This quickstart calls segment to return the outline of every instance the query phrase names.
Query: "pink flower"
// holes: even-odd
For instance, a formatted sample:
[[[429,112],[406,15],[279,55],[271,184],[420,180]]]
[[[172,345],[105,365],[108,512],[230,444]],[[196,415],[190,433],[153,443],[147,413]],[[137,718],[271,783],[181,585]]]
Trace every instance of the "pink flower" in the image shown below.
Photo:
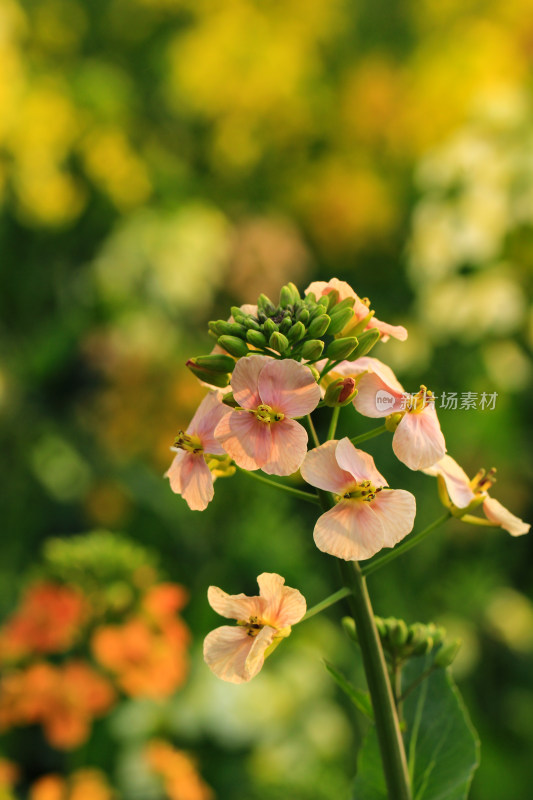
[[[442,477],[450,503],[458,509],[468,509],[471,505],[473,510],[481,504],[486,518],[496,526],[501,527],[515,537],[529,532],[531,526],[511,513],[495,499],[490,497],[488,492],[495,480],[495,470],[486,471],[481,469],[471,481],[464,471],[452,457],[445,455],[438,463],[427,469],[423,470],[425,474]]]
[[[367,299],[361,300],[349,284],[332,277],[329,282],[319,281],[312,282],[305,291],[306,295],[313,292],[317,298],[336,290],[339,294],[339,302],[351,297],[355,300],[353,308],[355,316],[341,332],[339,336],[349,336],[351,330],[368,317],[367,323],[363,329],[376,328],[380,333],[382,341],[387,341],[390,336],[402,341],[406,340],[408,336],[407,330],[402,326],[394,326],[376,319],[373,311],[369,310],[370,303]]]
[[[217,587],[211,586],[208,591],[208,600],[212,608],[220,615],[237,620],[237,626],[222,626],[208,634],[204,642],[204,659],[215,675],[229,682],[240,683],[248,681],[256,675],[262,667],[268,650],[290,634],[292,625],[301,620],[306,611],[306,601],[298,590],[284,586],[285,579],[276,573],[262,573],[257,579],[260,591],[259,596],[250,597],[243,594],[230,596]]]
[[[263,355],[252,355],[239,360],[232,375],[231,385],[234,397],[240,407],[221,419],[215,430],[215,436],[237,465],[247,470],[261,469],[268,474],[287,475],[294,473],[299,467],[307,450],[307,431],[293,419],[311,412],[320,400],[320,390],[309,368],[291,359],[277,360]]]
[[[416,512],[416,501],[412,494],[404,490],[388,490],[385,478],[377,471],[373,458],[368,454],[354,447],[347,437],[339,441],[331,440],[308,453],[301,467],[301,474],[308,483],[335,495],[336,505],[319,518],[314,529],[314,542],[320,550],[347,561],[368,559],[384,547],[392,547],[409,533],[412,529]]]
[[[423,386],[417,394],[411,396],[406,394],[390,367],[375,358],[363,357],[353,362],[343,362],[335,367],[335,371],[342,375],[348,374],[361,376],[357,384],[358,392],[353,402],[356,409],[363,415],[375,418],[396,415],[396,427],[393,439],[393,450],[397,458],[413,470],[423,469],[431,466],[441,459],[446,451],[446,445],[435,410],[433,394]]]
[[[171,450],[177,453],[165,476],[169,478],[171,488],[174,493],[182,495],[192,510],[204,510],[214,495],[213,483],[214,476],[206,461],[206,457],[225,455],[224,450],[214,436],[214,431],[220,420],[230,413],[230,409],[221,402],[219,392],[210,392],[203,400],[197,410],[186,432],[180,431]]]

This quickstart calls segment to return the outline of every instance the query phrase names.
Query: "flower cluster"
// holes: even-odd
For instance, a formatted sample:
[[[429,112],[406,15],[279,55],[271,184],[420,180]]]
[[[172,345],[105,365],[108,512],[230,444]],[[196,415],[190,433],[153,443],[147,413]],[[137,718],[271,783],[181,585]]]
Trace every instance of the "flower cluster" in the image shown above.
[[[281,289],[278,305],[262,294],[255,304],[232,308],[229,319],[209,322],[209,331],[216,341],[212,354],[191,359],[186,364],[209,390],[186,431],[179,430],[172,449],[177,453],[167,473],[172,490],[184,498],[192,510],[204,510],[214,495],[213,483],[217,477],[232,475],[236,468],[252,472],[260,469],[269,475],[288,476],[299,471],[302,479],[316,490],[325,510],[314,527],[314,540],[319,550],[348,562],[369,559],[385,547],[392,548],[412,531],[416,513],[416,498],[407,490],[390,488],[369,454],[355,446],[359,442],[385,431],[393,432],[392,451],[408,468],[438,476],[443,500],[454,516],[479,524],[469,512],[481,504],[489,522],[518,535],[530,529],[486,493],[493,481],[493,473],[481,473],[471,482],[447,453],[435,406],[435,394],[423,384],[406,405],[406,392],[388,365],[369,355],[375,344],[393,337],[403,342],[408,336],[406,328],[377,320],[367,298],[360,298],[347,283],[334,278],[328,282],[312,282],[302,296],[292,282]],[[223,626],[206,636],[204,658],[214,673],[225,680],[237,683],[251,679],[260,669],[266,656],[305,614],[305,600],[298,591],[284,586],[284,579],[275,573],[264,573],[257,578],[261,590],[258,597],[231,596],[212,586],[208,592],[209,603],[220,614],[237,620],[237,626]],[[383,427],[357,436],[334,439],[338,409],[351,403],[362,417],[385,418]],[[335,409],[328,441],[319,444],[310,414],[323,405]],[[313,435],[314,447],[308,451],[308,431]]]

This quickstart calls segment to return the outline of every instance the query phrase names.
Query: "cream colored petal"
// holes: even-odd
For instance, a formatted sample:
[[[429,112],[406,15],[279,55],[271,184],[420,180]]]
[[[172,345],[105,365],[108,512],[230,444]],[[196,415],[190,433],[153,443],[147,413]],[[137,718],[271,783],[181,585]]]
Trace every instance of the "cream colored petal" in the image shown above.
[[[514,536],[519,536],[528,533],[530,529],[530,524],[526,523],[506,509],[500,502],[493,498],[487,497],[483,503],[483,509],[486,516],[490,521],[504,529]]]
[[[449,497],[453,504],[459,508],[465,508],[475,499],[475,495],[470,486],[470,480],[464,471],[454,459],[450,455],[446,455],[432,466],[422,470],[426,474],[432,476],[442,475],[444,479]]]
[[[405,490],[396,490],[384,489],[369,504],[373,512],[379,516],[383,531],[383,547],[393,547],[412,531],[416,514],[416,501],[414,495]]]
[[[203,653],[205,662],[216,676],[226,681],[239,684],[248,681],[251,677],[247,668],[246,663],[256,637],[249,637],[245,628],[237,626],[222,626],[210,632],[204,640]]]
[[[258,383],[259,375],[264,366],[274,361],[271,357],[259,355],[252,355],[238,359],[231,378],[231,386],[234,397],[239,406],[246,408],[257,408],[261,401],[258,389]]]
[[[445,440],[433,405],[428,405],[420,413],[406,413],[400,422],[393,438],[393,450],[397,458],[413,470],[425,469],[439,461],[444,457],[446,450]]]
[[[267,460],[261,463],[262,470],[266,473],[281,476],[287,476],[296,472],[300,467],[306,455],[308,436],[306,431],[302,425],[293,419],[287,418],[280,422],[275,422],[268,425],[257,423],[268,429],[265,434],[269,433]]]
[[[366,480],[370,480],[376,487],[386,486],[387,482],[377,469],[373,457],[369,454],[356,448],[348,438],[346,436],[338,442],[335,455],[338,464],[341,469],[351,474],[359,482]]]
[[[211,585],[208,589],[208,601],[210,605],[216,612],[222,616],[239,620],[248,620],[252,617],[262,618],[264,603],[259,596],[248,596],[242,593],[235,595],[230,595],[219,588]]]
[[[371,508],[371,504],[360,501],[347,500],[339,502],[335,507],[319,517],[314,530],[314,540],[317,547],[322,551],[347,561],[368,559],[382,548],[384,534],[379,514],[375,514]]]
[[[301,475],[307,483],[317,488],[336,493],[342,493],[343,489],[353,483],[353,476],[348,472],[340,468],[336,458],[337,440],[331,440],[308,452],[300,468]]]
[[[302,618],[306,611],[306,600],[298,590],[285,586],[285,579],[276,573],[262,573],[257,579],[260,589],[260,594],[265,602],[263,613],[263,621],[272,627],[280,629],[294,624]]]
[[[275,629],[266,625],[256,636],[252,638],[252,646],[247,657],[245,664],[245,670],[246,680],[252,679],[261,669],[263,665],[265,656],[265,652],[272,643],[276,633]]]

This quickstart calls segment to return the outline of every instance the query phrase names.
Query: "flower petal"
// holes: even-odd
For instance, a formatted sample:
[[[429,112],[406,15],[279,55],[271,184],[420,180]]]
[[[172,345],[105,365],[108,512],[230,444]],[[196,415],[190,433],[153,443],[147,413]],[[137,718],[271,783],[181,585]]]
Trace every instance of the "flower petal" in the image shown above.
[[[414,495],[405,490],[399,490],[383,489],[369,505],[373,512],[379,516],[383,531],[383,547],[392,547],[404,538],[412,530],[416,514],[416,501]]]
[[[262,620],[273,628],[283,628],[296,623],[303,617],[306,611],[306,601],[302,594],[297,590],[284,585],[286,579],[275,573],[262,573],[257,579],[260,589],[260,595],[265,600]]]
[[[272,449],[272,443],[269,423],[258,422],[253,414],[243,411],[234,410],[222,418],[215,430],[215,435],[226,452],[233,458],[237,465],[246,470],[257,470],[269,459]]]
[[[266,365],[272,362],[276,363],[274,359],[270,357],[261,355],[251,355],[239,359],[232,374],[231,381],[231,386],[234,397],[237,403],[242,407],[251,409],[256,408],[261,403],[261,399],[258,389],[258,384],[259,374]]]
[[[345,437],[338,442],[335,455],[337,462],[341,469],[349,473],[359,482],[365,480],[369,480],[376,486],[384,486],[388,485],[386,480],[377,470],[373,457],[369,454],[356,448],[352,443],[349,438]]]
[[[308,452],[300,468],[301,475],[307,483],[318,488],[335,493],[342,493],[344,488],[353,482],[353,476],[348,472],[340,468],[336,458],[337,440],[331,440]]]
[[[272,643],[276,634],[276,630],[269,626],[265,626],[256,636],[252,638],[252,647],[246,660],[245,667],[246,680],[253,678],[260,670],[264,664],[265,652]]]
[[[262,402],[269,405],[290,417],[299,417],[309,413],[315,409],[320,399],[320,390],[309,368],[291,359],[276,360],[268,364],[261,370],[258,380],[258,389]]]
[[[186,455],[186,452],[182,450],[178,450],[169,468],[164,476],[169,478],[171,488],[174,493],[181,494],[182,488],[182,476],[181,478],[183,462]]]
[[[181,463],[181,489],[180,494],[185,499],[191,510],[205,510],[208,504],[213,498],[214,494],[213,479],[212,474],[204,459],[202,454],[186,453],[184,458]]]
[[[200,439],[205,452],[216,455],[223,455],[225,451],[214,437],[214,431],[218,423],[227,413],[231,413],[231,409],[221,402],[221,393],[215,392],[210,392],[202,401],[189,425],[186,432],[191,435],[197,435]]]
[[[394,435],[392,444],[395,455],[412,470],[416,470],[428,468],[443,458],[446,451],[446,446],[435,409],[433,404],[429,404],[420,412],[411,413],[407,412],[401,420]]]
[[[351,500],[343,500],[317,520],[314,531],[314,540],[317,547],[322,551],[347,561],[361,560],[369,558],[383,547],[383,530],[380,518],[373,511],[370,503]]]
[[[422,470],[425,474],[433,476],[441,475],[444,479],[449,497],[453,504],[459,508],[465,508],[475,499],[475,495],[470,486],[470,480],[464,471],[454,459],[450,455],[446,455],[432,466]]]
[[[408,337],[408,331],[404,326],[398,325],[392,325],[372,317],[368,324],[367,328],[375,328],[381,333],[381,342],[386,342],[390,336],[400,341],[405,341]]]
[[[528,533],[530,529],[530,524],[526,523],[506,509],[500,502],[493,498],[487,497],[483,504],[483,509],[487,519],[508,531],[511,535],[516,536],[522,535]]]
[[[237,626],[222,626],[208,633],[205,639],[203,649],[204,660],[217,677],[232,683],[242,683],[250,679],[246,667],[246,662],[254,643],[254,638],[249,636],[245,628]]]
[[[248,596],[242,593],[237,595],[230,595],[219,588],[211,585],[208,589],[208,601],[210,605],[216,612],[222,616],[239,620],[248,620],[253,616],[260,618],[262,615],[264,603],[259,596]]]
[[[357,298],[356,294],[349,284],[336,278],[332,278],[329,282],[319,281],[315,281],[310,284],[305,291],[305,295],[306,295],[312,292],[318,298],[334,290],[339,291],[339,302],[341,302],[348,297]]]
[[[402,400],[404,390],[391,369],[379,360],[369,357],[363,357],[355,362],[358,368],[364,367],[365,370],[369,370],[368,374],[363,375],[358,383],[358,392],[353,401],[355,407],[359,413],[369,417],[381,417],[401,411]]]
[[[278,423],[273,423],[264,426],[270,429],[268,460],[261,464],[261,468],[265,473],[283,476],[291,475],[299,469],[307,452],[308,435],[303,426],[294,420],[286,418]]]

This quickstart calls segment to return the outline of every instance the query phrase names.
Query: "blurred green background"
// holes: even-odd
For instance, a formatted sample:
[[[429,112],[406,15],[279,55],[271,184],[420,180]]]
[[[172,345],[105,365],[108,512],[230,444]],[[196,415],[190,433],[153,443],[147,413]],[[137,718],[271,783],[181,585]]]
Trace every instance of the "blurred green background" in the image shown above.
[[[135,738],[164,732],[196,757],[201,775],[222,800],[328,800],[348,796],[362,724],[322,667],[323,656],[362,680],[357,653],[339,630],[337,607],[300,627],[251,684],[237,688],[217,681],[201,661],[202,637],[220,621],[205,602],[208,584],[254,595],[259,572],[278,571],[313,604],[338,587],[334,560],[317,552],[312,541],[313,512],[241,475],[216,482],[216,497],[205,513],[191,512],[163,479],[174,435],[190,418],[204,391],[183,366],[187,357],[211,350],[205,324],[263,292],[276,299],[281,285],[291,279],[303,290],[311,280],[337,276],[371,299],[379,318],[409,327],[409,341],[380,344],[373,354],[391,364],[409,392],[425,383],[435,392],[498,392],[495,410],[450,410],[439,413],[449,451],[470,474],[495,464],[500,476],[493,494],[516,514],[530,520],[533,309],[529,301],[533,272],[533,22],[529,0],[400,0],[394,4],[363,0],[0,0],[0,434],[2,549],[0,568],[0,614],[10,614],[47,538],[106,528],[158,553],[168,578],[187,587],[191,598],[183,614],[193,634],[189,682],[166,704],[129,700],[108,720],[117,755],[109,765],[96,746],[78,755],[76,765],[102,767],[126,800],[137,798],[134,772]],[[513,540],[504,532],[452,523],[369,581],[376,613],[441,623],[464,641],[455,674],[482,740],[482,762],[472,787],[472,800],[529,800],[533,741],[533,623],[531,537]],[[433,481],[398,464],[385,440],[367,446],[392,486],[410,488],[418,499],[417,530],[441,513]],[[0,743],[2,755],[15,761],[29,744],[22,734]],[[360,433],[367,427],[351,408],[342,412],[341,432]]]

